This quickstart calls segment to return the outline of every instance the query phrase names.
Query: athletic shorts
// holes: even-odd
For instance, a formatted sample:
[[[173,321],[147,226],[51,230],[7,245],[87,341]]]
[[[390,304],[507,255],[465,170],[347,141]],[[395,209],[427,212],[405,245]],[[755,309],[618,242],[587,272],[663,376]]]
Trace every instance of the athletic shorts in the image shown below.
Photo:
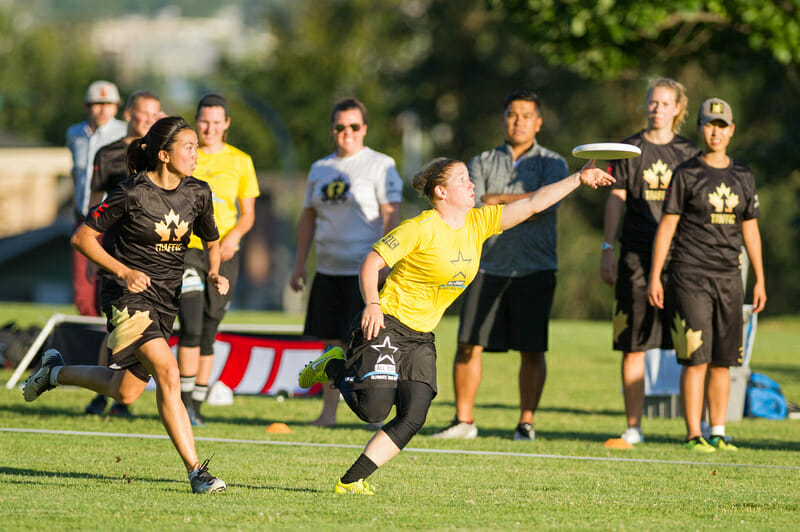
[[[670,274],[670,288],[672,295],[668,312],[673,316],[672,334],[678,362],[688,367],[708,363],[723,367],[738,366],[742,365],[743,318],[742,311],[744,296],[741,276],[738,272],[729,276],[710,276],[703,273],[674,272]]]
[[[358,276],[338,276],[316,273],[310,292],[305,323],[304,335],[312,336],[322,340],[339,340],[345,345],[350,337],[353,317],[363,312],[364,304],[360,291]]]
[[[139,294],[127,293],[103,308],[107,318],[107,329],[110,334],[107,341],[108,353],[108,367],[113,370],[127,370],[140,379],[146,382],[150,381],[150,373],[140,361],[136,355],[136,350],[147,342],[157,338],[163,338],[166,342],[171,335],[175,317],[175,312],[170,313],[158,309]]]
[[[648,288],[651,258],[649,254],[623,250],[618,263],[618,272],[615,288],[616,309],[613,320],[613,349],[625,352],[638,352],[653,348],[672,349],[672,341],[669,332],[668,314],[648,303]],[[668,283],[668,275],[666,271],[662,275],[662,284],[666,287]]]
[[[186,347],[201,347],[201,355],[214,355],[213,346],[219,324],[223,319],[232,299],[238,278],[240,258],[237,251],[231,259],[220,264],[219,274],[229,280],[229,290],[226,295],[219,294],[215,287],[207,282],[209,266],[206,254],[203,250],[188,248],[184,258],[184,270],[181,288],[179,316],[181,326],[179,332],[179,345]]]
[[[503,277],[479,273],[464,293],[460,316],[458,339],[460,343],[483,346],[486,351],[504,352],[510,349],[532,353],[546,352],[548,348],[548,326],[556,282],[556,273],[552,270],[545,270],[522,277]]]
[[[381,329],[378,336],[369,341],[365,341],[360,325],[360,313],[353,323],[353,329],[345,360],[345,371],[342,386],[355,390],[371,387],[397,388],[398,381],[403,380],[427,383],[436,395],[437,389],[435,335],[431,332],[419,332],[408,327],[392,316],[384,315],[385,328]]]

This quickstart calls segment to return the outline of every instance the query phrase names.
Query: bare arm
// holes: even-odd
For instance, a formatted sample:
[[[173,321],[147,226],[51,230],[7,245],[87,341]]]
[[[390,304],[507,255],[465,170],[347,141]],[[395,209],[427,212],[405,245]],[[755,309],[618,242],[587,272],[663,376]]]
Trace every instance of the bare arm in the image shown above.
[[[663,286],[661,282],[661,275],[680,216],[675,214],[664,214],[657,230],[653,246],[652,261],[648,291],[648,298],[650,305],[659,308],[664,308],[664,295]]]
[[[359,275],[359,280],[361,292],[365,303],[365,307],[362,315],[361,324],[362,329],[365,339],[369,340],[377,336],[380,329],[384,328],[384,318],[380,304],[378,286],[378,282],[380,271],[387,265],[384,260],[376,251],[371,250],[366,256],[362,263]]]
[[[527,193],[509,194],[494,194],[488,193],[483,195],[480,199],[484,205],[488,205],[507,204],[529,196],[532,192]]]
[[[615,240],[625,203],[626,199],[626,191],[623,189],[612,189],[606,203],[604,215],[604,241],[613,244]],[[617,276],[617,258],[613,249],[607,249],[602,251],[601,264],[601,277],[604,282],[611,285],[615,283]]]
[[[239,210],[239,217],[237,223],[234,227],[222,240],[220,244],[220,257],[221,261],[226,261],[231,259],[238,249],[240,240],[247,234],[254,225],[255,217],[255,198],[238,198]]]
[[[219,275],[219,269],[221,260],[220,247],[220,240],[215,240],[213,241],[203,241],[208,254],[209,266],[209,272],[207,278],[209,282],[215,286],[219,294],[223,295],[227,294],[229,287],[229,282],[226,277]]]
[[[753,289],[753,312],[757,313],[764,309],[767,298],[765,288],[765,281],[763,268],[762,249],[761,239],[757,219],[742,221],[742,233],[744,242],[755,277],[755,283]]]
[[[71,239],[71,245],[93,262],[106,271],[125,281],[127,288],[134,293],[139,293],[147,289],[150,285],[150,278],[143,272],[129,268],[110,255],[102,246],[98,240],[100,233],[90,228],[86,224],[82,224],[75,232]]]
[[[311,207],[303,208],[298,225],[298,237],[296,261],[295,269],[291,278],[290,285],[294,291],[298,291],[302,290],[307,280],[306,274],[305,263],[310,250],[311,243],[313,239],[316,227],[316,210]]]
[[[577,188],[581,183],[595,189],[599,186],[606,186],[611,184],[615,181],[613,177],[604,171],[595,167],[592,159],[579,171],[559,181],[538,189],[526,197],[508,204],[504,207],[501,218],[501,230],[505,230],[515,226],[533,215],[546,209],[561,200]]]
[[[383,235],[387,234],[399,225],[400,219],[400,203],[386,203],[384,204],[379,204],[380,212],[383,222]]]

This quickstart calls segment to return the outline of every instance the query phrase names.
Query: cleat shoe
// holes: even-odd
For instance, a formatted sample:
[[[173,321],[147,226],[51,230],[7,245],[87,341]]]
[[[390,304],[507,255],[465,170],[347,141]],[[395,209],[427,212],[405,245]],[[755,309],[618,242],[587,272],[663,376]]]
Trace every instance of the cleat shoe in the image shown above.
[[[203,417],[192,407],[187,407],[187,411],[192,427],[200,427],[205,426],[205,422]]]
[[[55,385],[50,384],[50,376],[51,370],[55,367],[64,366],[65,362],[59,351],[52,349],[48,349],[44,354],[42,358],[41,368],[28,379],[23,388],[23,394],[25,401],[31,402],[38,398],[44,392],[55,388]]]
[[[477,437],[478,429],[473,422],[462,422],[455,418],[454,418],[450,426],[443,430],[432,435],[433,438],[444,439],[473,439]]]
[[[696,452],[705,453],[712,453],[716,451],[716,448],[711,446],[701,435],[686,441],[685,444],[686,449]]]
[[[85,408],[84,411],[86,414],[93,415],[102,415],[107,405],[107,400],[105,396],[98,394],[91,401]]]
[[[640,428],[634,427],[630,427],[621,435],[621,439],[631,445],[636,445],[640,443],[644,443],[644,439]]]
[[[309,388],[317,383],[327,383],[329,379],[325,371],[328,363],[332,360],[339,359],[344,360],[344,351],[339,347],[332,347],[315,360],[306,365],[300,374],[298,380],[300,388]]]
[[[129,410],[128,405],[119,402],[115,402],[112,406],[109,411],[109,415],[114,417],[129,418],[133,418],[135,417],[131,411]]]
[[[726,436],[712,436],[709,444],[717,450],[722,451],[738,451],[738,447],[730,443],[730,439]]]
[[[210,474],[208,471],[209,458],[203,462],[200,466],[188,475],[191,486],[194,493],[203,494],[207,493],[222,492],[226,490],[226,483]]]
[[[530,423],[520,423],[514,431],[513,436],[513,440],[522,440],[531,441],[535,440],[535,431]]]
[[[341,494],[354,494],[367,495],[371,496],[375,494],[373,487],[370,485],[363,479],[346,484],[342,483],[341,479],[339,479],[334,489],[334,493]]]

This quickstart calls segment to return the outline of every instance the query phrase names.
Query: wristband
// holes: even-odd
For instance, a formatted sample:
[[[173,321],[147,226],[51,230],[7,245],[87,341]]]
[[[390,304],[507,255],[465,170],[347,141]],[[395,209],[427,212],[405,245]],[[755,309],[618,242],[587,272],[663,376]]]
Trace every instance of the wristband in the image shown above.
[[[614,250],[614,245],[605,241],[604,241],[601,246],[601,250],[603,251],[608,250]]]
[[[380,302],[369,302],[368,305],[379,305],[380,307]]]

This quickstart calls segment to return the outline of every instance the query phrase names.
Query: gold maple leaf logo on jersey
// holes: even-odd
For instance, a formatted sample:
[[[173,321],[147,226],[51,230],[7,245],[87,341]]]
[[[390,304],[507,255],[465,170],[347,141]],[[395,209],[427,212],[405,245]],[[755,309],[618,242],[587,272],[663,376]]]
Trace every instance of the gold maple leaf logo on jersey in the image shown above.
[[[665,190],[668,186],[672,177],[672,171],[667,164],[658,159],[649,169],[644,170],[643,175],[643,179],[647,182],[649,189]]]
[[[171,209],[168,214],[165,215],[163,222],[156,222],[155,227],[155,231],[160,237],[162,241],[170,241],[174,230],[174,241],[179,241],[188,230],[188,222],[181,222],[178,214],[177,214]]]
[[[685,320],[681,319],[676,312],[673,322],[673,327],[671,334],[676,354],[679,359],[689,360],[694,352],[701,347],[703,343],[702,338],[702,330],[695,331],[690,328],[686,328]]]
[[[739,204],[739,198],[737,194],[733,193],[730,187],[723,183],[718,186],[716,191],[708,194],[709,202],[714,208],[716,213],[731,213],[735,207]]]
[[[614,316],[613,321],[613,329],[614,341],[616,342],[620,336],[627,328],[628,315],[622,310],[618,310]]]

